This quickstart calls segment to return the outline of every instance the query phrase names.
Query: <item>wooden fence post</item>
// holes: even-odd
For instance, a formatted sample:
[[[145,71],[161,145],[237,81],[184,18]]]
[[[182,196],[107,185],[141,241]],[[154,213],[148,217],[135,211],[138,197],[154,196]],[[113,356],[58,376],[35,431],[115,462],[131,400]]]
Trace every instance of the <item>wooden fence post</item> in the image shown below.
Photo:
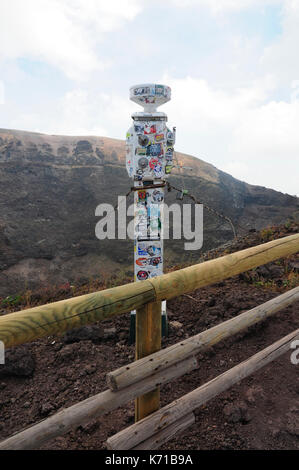
[[[161,302],[151,302],[136,310],[136,360],[158,351],[161,349]],[[158,410],[160,406],[160,389],[158,386],[156,389],[135,399],[135,420],[136,422],[147,416],[153,412]]]

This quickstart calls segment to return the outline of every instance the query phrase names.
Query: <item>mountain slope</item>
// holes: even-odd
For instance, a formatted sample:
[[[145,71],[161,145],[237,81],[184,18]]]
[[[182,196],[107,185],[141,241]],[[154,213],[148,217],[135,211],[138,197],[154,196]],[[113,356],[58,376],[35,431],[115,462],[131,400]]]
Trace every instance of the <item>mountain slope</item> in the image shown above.
[[[120,270],[133,271],[133,242],[129,240],[98,240],[95,236],[95,226],[98,219],[95,215],[95,209],[99,203],[117,204],[117,195],[125,195],[132,184],[125,170],[125,145],[123,141],[100,137],[77,137],[55,136],[19,131],[0,129],[0,295],[6,295],[47,283],[80,282],[96,277],[116,273]],[[266,188],[249,185],[234,178],[202,160],[176,152],[178,163],[193,169],[189,170],[176,169],[168,180],[176,187],[185,187],[199,200],[231,218],[237,226],[260,229],[270,224],[279,224],[291,217],[299,217],[298,198],[283,194]],[[184,251],[184,240],[166,240],[166,262],[170,265],[176,262],[195,262],[203,252],[225,242],[233,237],[230,224],[204,210],[204,245],[200,251]],[[166,203],[177,202],[174,191],[167,194]],[[128,200],[128,205],[132,203],[132,195]]]

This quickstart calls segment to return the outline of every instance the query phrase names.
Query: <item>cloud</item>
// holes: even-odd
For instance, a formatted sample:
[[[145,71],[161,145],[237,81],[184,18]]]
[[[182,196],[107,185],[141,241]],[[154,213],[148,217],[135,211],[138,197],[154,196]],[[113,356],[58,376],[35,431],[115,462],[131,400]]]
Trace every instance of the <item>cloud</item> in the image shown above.
[[[64,94],[62,98],[50,104],[47,108],[47,116],[43,119],[38,120],[38,116],[19,114],[11,125],[18,128],[34,129],[33,131],[51,134],[72,135],[90,135],[114,137],[124,139],[127,130],[131,124],[130,115],[136,110],[134,104],[130,102],[128,97],[124,98],[113,93],[101,93],[80,87],[73,89]]]
[[[5,98],[5,91],[4,84],[0,79],[0,105],[3,104],[4,104]]]
[[[298,0],[285,0],[282,12],[282,33],[270,46],[266,47],[261,58],[261,63],[264,68],[270,72],[276,74],[279,78],[282,84],[286,85],[290,85],[292,81],[299,79],[298,42],[299,44],[299,30],[298,26],[299,22],[299,4]]]
[[[162,81],[171,86],[173,99],[164,107],[171,121],[175,116],[177,131],[177,149],[192,154],[205,160],[236,177],[253,184],[267,186],[285,192],[296,194],[298,190],[297,176],[299,163],[299,135],[298,131],[299,113],[299,97],[294,96],[293,101],[274,101],[268,99],[275,88],[275,80],[270,76],[255,81],[249,86],[231,91],[212,87],[204,80],[187,77],[183,79],[176,79],[166,75]]]
[[[0,60],[7,59],[27,58],[44,61],[62,70],[69,78],[82,80],[95,70],[100,70],[110,65],[101,59],[96,50],[97,43],[101,41],[103,34],[117,29],[127,22],[132,20],[139,13],[141,8],[138,4],[138,0],[110,0],[106,2],[95,0],[1,0],[0,11]]]
[[[204,7],[209,9],[215,14],[225,12],[239,11],[254,7],[258,7],[260,8],[265,7],[269,5],[278,5],[284,2],[286,0],[167,0],[172,3],[177,7],[189,7],[187,6],[196,7]]]

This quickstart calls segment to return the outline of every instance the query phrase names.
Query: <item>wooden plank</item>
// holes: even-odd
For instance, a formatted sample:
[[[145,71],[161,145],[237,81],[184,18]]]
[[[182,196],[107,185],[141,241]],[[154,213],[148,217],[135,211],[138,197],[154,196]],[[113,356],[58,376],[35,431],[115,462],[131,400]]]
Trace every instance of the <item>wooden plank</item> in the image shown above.
[[[159,351],[161,348],[161,302],[157,302],[153,303],[150,303],[136,310],[136,360],[147,356],[152,353]],[[157,388],[140,397],[136,398],[135,405],[135,420],[137,421],[157,410],[160,406],[160,390],[158,386]]]
[[[36,449],[48,441],[56,437],[64,434],[68,432],[72,429],[119,407],[125,404],[136,397],[150,391],[154,388],[169,382],[197,368],[198,366],[197,361],[193,356],[186,360],[158,373],[151,377],[118,392],[113,392],[107,390],[59,412],[52,416],[5,440],[0,443],[0,450],[9,450]]]
[[[194,413],[191,413],[185,416],[184,416],[166,428],[159,432],[155,434],[145,441],[142,442],[131,450],[150,450],[159,449],[162,445],[170,440],[178,434],[183,432],[189,427],[195,423],[195,417]]]
[[[299,329],[298,329],[260,352],[205,384],[180,398],[176,400],[147,417],[109,438],[107,442],[109,449],[120,450],[128,450],[136,447],[141,443],[183,417],[229,388],[233,385],[264,366],[268,364],[286,352],[291,352],[290,346],[292,342],[299,339]]]
[[[212,328],[185,340],[175,344],[156,353],[127,365],[120,368],[107,374],[107,381],[108,385],[111,390],[119,390],[141,380],[143,378],[151,375],[158,371],[168,367],[176,362],[182,360],[190,355],[194,355],[203,351],[223,340],[234,335],[259,322],[263,321],[282,309],[299,300],[299,287],[297,287],[260,305],[236,317],[226,321]]]
[[[129,284],[93,293],[44,305],[5,315],[0,317],[0,340],[4,343],[7,348],[31,341],[46,336],[63,333],[74,328],[100,321],[122,313],[126,313],[155,299],[155,294],[151,285],[146,281]]]
[[[167,300],[185,293],[191,292],[197,289],[223,280],[246,271],[299,251],[299,234],[295,234],[237,252],[212,260],[163,275],[149,280],[154,287],[156,292],[156,300]]]
[[[106,319],[119,314],[128,312],[139,308],[147,303],[166,300],[222,280],[271,261],[290,255],[299,251],[299,234],[295,234],[213,260],[202,263],[151,279],[140,282],[136,282],[106,290],[57,302],[9,314],[0,317],[0,339],[7,348],[37,339],[41,337],[61,333],[74,328]]]

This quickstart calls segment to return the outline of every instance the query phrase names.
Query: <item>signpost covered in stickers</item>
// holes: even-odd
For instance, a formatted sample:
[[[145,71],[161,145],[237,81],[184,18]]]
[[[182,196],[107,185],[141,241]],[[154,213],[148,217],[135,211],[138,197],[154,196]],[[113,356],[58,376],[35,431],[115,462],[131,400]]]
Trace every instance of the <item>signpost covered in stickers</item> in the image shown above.
[[[152,278],[163,274],[163,210],[165,179],[171,171],[173,164],[173,147],[175,140],[175,127],[172,131],[166,126],[167,118],[165,113],[157,111],[157,108],[171,99],[171,90],[169,86],[154,84],[142,84],[130,88],[130,99],[144,108],[143,112],[137,112],[132,115],[133,123],[126,136],[126,165],[129,176],[134,179],[134,281],[140,281]],[[167,321],[166,312],[166,302],[155,302],[131,313],[131,340],[136,318],[136,360],[161,349],[161,323],[166,328]],[[159,408],[159,388],[136,399],[135,419],[139,420]]]
[[[143,107],[144,112],[137,112],[132,115],[133,121],[132,127],[128,130],[126,138],[126,165],[129,176],[134,179],[134,225],[135,229],[134,250],[134,280],[139,281],[163,274],[163,238],[162,234],[163,224],[163,208],[165,179],[171,171],[173,164],[173,147],[175,140],[175,127],[172,131],[166,126],[167,116],[164,112],[158,112],[157,108],[171,99],[171,90],[169,86],[153,84],[145,84],[130,87],[130,99]],[[166,326],[166,302],[162,304],[163,325]]]

